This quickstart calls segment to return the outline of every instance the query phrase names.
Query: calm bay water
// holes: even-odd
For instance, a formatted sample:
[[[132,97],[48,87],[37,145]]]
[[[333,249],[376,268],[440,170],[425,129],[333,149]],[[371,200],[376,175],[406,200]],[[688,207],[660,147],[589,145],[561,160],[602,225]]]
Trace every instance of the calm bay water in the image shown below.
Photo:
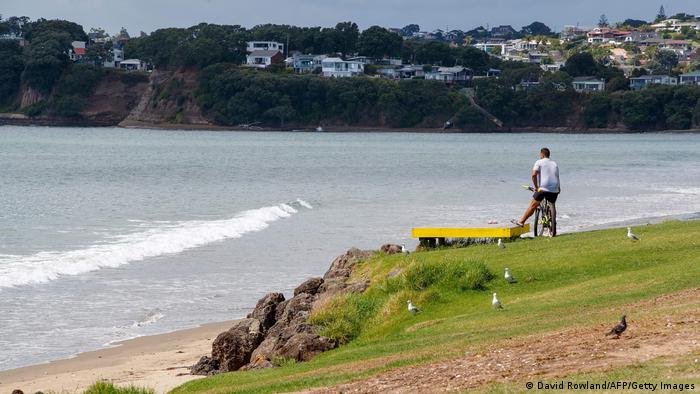
[[[322,275],[332,258],[352,246],[375,248],[385,242],[415,244],[409,239],[411,226],[483,224],[493,219],[503,223],[522,214],[530,196],[519,185],[529,182],[530,170],[541,145],[550,147],[560,167],[563,191],[558,204],[561,230],[573,231],[636,218],[700,212],[700,135],[684,134],[585,135],[511,134],[264,133],[98,129],[39,128],[0,126],[0,370],[47,361],[104,346],[114,341],[241,317],[266,291],[289,291],[306,277]]]

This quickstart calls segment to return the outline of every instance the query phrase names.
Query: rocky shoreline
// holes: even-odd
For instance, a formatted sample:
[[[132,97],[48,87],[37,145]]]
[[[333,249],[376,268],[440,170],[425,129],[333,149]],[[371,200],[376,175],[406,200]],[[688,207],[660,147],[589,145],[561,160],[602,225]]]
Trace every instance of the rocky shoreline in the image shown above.
[[[354,266],[371,256],[375,252],[353,248],[334,259],[325,275],[308,279],[294,289],[293,297],[286,299],[282,293],[269,293],[260,299],[252,312],[244,319],[238,321],[228,330],[218,335],[212,344],[211,355],[203,356],[190,370],[193,375],[209,375],[240,370],[270,368],[283,361],[307,361],[322,352],[333,349],[339,345],[337,340],[319,335],[317,328],[307,322],[310,315],[317,307],[327,300],[343,292],[362,293],[368,288],[370,280],[350,281]],[[390,254],[400,252],[401,248],[397,245],[384,245],[380,250]]]

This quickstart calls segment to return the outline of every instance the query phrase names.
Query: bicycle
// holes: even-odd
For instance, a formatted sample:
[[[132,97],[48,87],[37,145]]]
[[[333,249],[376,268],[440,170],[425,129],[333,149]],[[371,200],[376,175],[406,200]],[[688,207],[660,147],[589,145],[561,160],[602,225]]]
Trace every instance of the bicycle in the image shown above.
[[[539,204],[534,213],[534,224],[533,228],[534,236],[544,236],[546,231],[550,237],[555,237],[557,233],[556,218],[556,207],[545,199],[543,199]],[[535,187],[523,185],[523,188],[535,192]]]

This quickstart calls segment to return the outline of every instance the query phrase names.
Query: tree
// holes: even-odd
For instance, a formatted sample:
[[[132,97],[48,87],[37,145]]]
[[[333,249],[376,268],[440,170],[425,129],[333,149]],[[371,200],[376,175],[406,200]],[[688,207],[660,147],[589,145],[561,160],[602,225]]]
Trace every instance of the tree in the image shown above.
[[[565,71],[573,77],[590,76],[597,74],[598,65],[591,54],[588,52],[579,52],[569,57],[565,64]]]
[[[534,36],[539,35],[548,36],[552,34],[551,30],[548,26],[541,22],[536,21],[526,26],[522,26],[521,34],[526,35]]]
[[[666,72],[670,72],[674,67],[678,65],[679,60],[678,56],[674,51],[668,50],[660,50],[655,54],[654,60],[659,63],[659,64]]]
[[[15,41],[7,40],[0,40],[0,106],[7,105],[12,101],[19,89],[21,79],[21,75],[24,68],[24,62],[22,56],[22,49]]]
[[[335,28],[339,36],[340,40],[340,47],[336,49],[338,49],[345,55],[351,54],[356,51],[359,38],[360,35],[358,26],[356,23],[348,21],[349,22],[342,22],[337,24]]]
[[[388,57],[400,57],[403,40],[398,34],[393,33],[386,29],[378,26],[373,26],[362,32],[359,39],[359,51],[361,55],[368,56],[377,59]]]
[[[657,22],[663,21],[663,20],[667,19],[664,6],[662,5],[661,5],[655,20]]]
[[[643,20],[633,19],[626,19],[622,24],[623,26],[627,26],[633,28],[638,28],[644,25],[648,24],[649,23]]]
[[[452,54],[452,50],[447,43],[438,41],[428,41],[420,46],[415,53],[415,60],[421,64],[433,64],[445,66],[453,66],[455,62],[455,58]]]
[[[420,32],[420,28],[418,24],[411,24],[404,26],[401,30],[401,32],[402,36],[407,37],[411,37],[416,33]]]
[[[605,14],[602,14],[600,17],[598,24],[598,27],[602,27],[601,28],[605,27],[609,27],[609,23],[607,18]]]

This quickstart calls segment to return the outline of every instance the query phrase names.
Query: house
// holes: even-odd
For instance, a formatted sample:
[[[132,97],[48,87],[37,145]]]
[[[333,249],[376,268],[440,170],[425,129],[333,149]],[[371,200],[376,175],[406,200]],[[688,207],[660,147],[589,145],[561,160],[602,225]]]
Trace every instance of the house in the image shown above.
[[[564,67],[564,63],[562,62],[553,62],[555,63],[547,64],[540,64],[540,67],[543,71],[548,72],[555,72],[560,70]]]
[[[598,43],[596,44],[611,42],[619,42],[624,41],[626,37],[630,34],[630,32],[607,28],[608,27],[599,27],[595,28],[587,33],[587,39],[588,43]]]
[[[278,63],[282,61],[282,52],[278,50],[254,50],[249,53],[246,57],[246,65],[250,67],[262,68],[266,68],[273,64]]]
[[[322,74],[326,77],[350,77],[364,74],[364,63],[357,61],[345,61],[340,58],[334,57],[329,57],[322,60]]]
[[[71,61],[76,62],[81,60],[85,56],[86,52],[86,41],[74,41],[71,43],[72,47],[69,52],[69,56]]]
[[[679,81],[681,85],[700,85],[700,71],[696,71],[692,72],[683,74],[680,75],[680,81]]]
[[[250,52],[263,50],[264,51],[275,51],[284,52],[284,44],[272,41],[251,41],[247,43],[247,51]]]
[[[486,77],[492,77],[496,78],[500,77],[502,70],[498,69],[490,68],[486,73]]]
[[[667,75],[645,75],[643,76],[630,78],[630,88],[633,90],[639,90],[644,89],[652,85],[678,85],[678,78]]]
[[[398,69],[399,78],[406,79],[421,78],[425,76],[425,72],[422,65],[407,65]]]
[[[321,69],[322,65],[322,60],[327,57],[324,55],[302,54],[294,54],[291,60],[290,66],[298,73],[311,73]]]
[[[649,39],[655,39],[660,38],[658,32],[647,32],[637,31],[633,31],[624,37],[624,42],[629,43],[637,43]]]
[[[365,65],[371,65],[375,64],[375,59],[365,56],[354,56],[356,57],[351,57],[347,59],[348,61],[359,62]]]
[[[138,59],[128,59],[122,61],[118,64],[119,69],[130,71],[140,71],[145,70],[146,67],[144,62]]]
[[[560,34],[560,38],[566,41],[570,41],[582,36],[585,36],[588,32],[592,30],[592,28],[583,27],[570,25],[565,25]]]
[[[487,41],[474,43],[474,47],[475,47],[488,53],[493,55],[502,56],[506,54],[507,44],[504,40],[500,39],[493,39]]]
[[[603,91],[605,88],[605,81],[596,77],[588,76],[574,78],[572,83],[574,90],[580,93],[586,93]]]
[[[465,82],[472,79],[473,73],[471,69],[459,66],[453,67],[438,67],[429,72],[425,73],[425,80],[432,80],[441,81],[448,84],[459,83]]]
[[[503,38],[510,37],[517,35],[517,31],[510,25],[499,25],[501,26],[493,27],[491,30],[491,36],[494,37],[499,37]]]
[[[112,56],[112,60],[111,61],[105,60],[103,63],[103,67],[108,68],[119,68],[119,64],[123,61],[124,61],[124,52],[122,49],[116,48],[112,48],[111,52]]]
[[[667,19],[660,22],[650,26],[658,32],[674,32],[678,33],[682,31],[684,27],[696,30],[700,30],[700,21],[682,21],[678,19]]]

